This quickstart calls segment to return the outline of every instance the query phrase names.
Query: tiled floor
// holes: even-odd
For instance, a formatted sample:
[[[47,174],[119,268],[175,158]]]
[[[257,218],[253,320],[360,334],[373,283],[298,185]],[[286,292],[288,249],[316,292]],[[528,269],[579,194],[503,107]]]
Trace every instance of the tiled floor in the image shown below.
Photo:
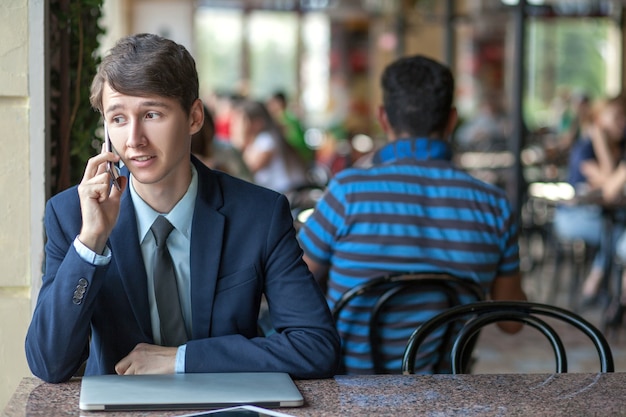
[[[473,373],[534,373],[553,372],[555,368],[554,354],[546,339],[536,330],[527,326],[519,334],[509,335],[502,332],[493,324],[482,330],[474,355],[477,361],[474,367]],[[551,322],[563,339],[567,351],[568,372],[596,372],[600,370],[598,355],[592,343],[576,329],[565,324]],[[554,274],[549,268],[539,268],[532,273],[525,274],[524,287],[531,301],[544,302],[543,295],[545,284]],[[607,335],[614,359],[616,371],[626,372],[626,326],[622,326],[617,335]],[[580,315],[598,327],[601,325],[602,308],[600,306],[579,311]],[[566,293],[569,285],[565,278],[554,304],[568,309],[568,297]],[[571,275],[566,271],[562,276],[566,277]]]

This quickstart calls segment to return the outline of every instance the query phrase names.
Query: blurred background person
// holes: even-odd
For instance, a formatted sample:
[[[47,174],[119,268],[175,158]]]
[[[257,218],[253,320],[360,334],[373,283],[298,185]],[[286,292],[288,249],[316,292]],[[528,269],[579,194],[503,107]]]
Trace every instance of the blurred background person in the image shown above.
[[[591,118],[592,122],[587,129],[582,130],[580,137],[573,145],[569,157],[567,181],[573,186],[578,197],[601,191],[603,185],[611,175],[623,154],[626,123],[625,108],[623,98],[619,96],[596,103]],[[578,239],[583,241],[592,248],[597,249],[588,275],[583,284],[582,293],[583,305],[589,305],[597,301],[600,285],[604,278],[612,255],[612,248],[603,237],[605,228],[604,209],[599,198],[598,203],[566,204],[559,205],[555,211],[554,230],[557,238],[570,241]]]
[[[303,161],[309,165],[313,164],[314,158],[314,151],[306,145],[305,136],[305,130],[297,115],[288,108],[288,104],[286,94],[281,91],[277,91],[266,101],[267,108],[277,124],[281,129],[285,139],[299,154]]]
[[[505,112],[498,96],[494,94],[487,94],[483,99],[476,115],[470,118],[459,126],[455,134],[455,143],[461,151],[494,152],[507,150],[508,124],[508,118]]]
[[[587,94],[581,93],[572,95],[568,109],[563,113],[559,121],[556,131],[558,139],[558,144],[557,149],[560,154],[569,152],[574,143],[587,134],[586,131],[591,123],[591,115],[592,103],[590,98]]]
[[[480,285],[493,300],[525,300],[519,267],[518,224],[503,190],[474,178],[454,165],[449,139],[458,119],[454,102],[454,78],[448,67],[424,56],[417,55],[398,59],[385,68],[381,78],[383,104],[379,107],[378,120],[388,142],[374,154],[370,168],[352,167],[338,173],[330,182],[313,213],[299,230],[299,238],[306,262],[326,294],[332,308],[346,291],[372,278],[395,272],[410,272],[446,273]],[[426,291],[415,295],[413,306],[395,314],[392,328],[384,328],[383,366],[391,372],[399,372],[404,348],[411,333],[419,324],[436,314],[446,303],[434,293]],[[375,297],[367,297],[347,306],[341,316],[339,331],[344,341],[346,372],[351,373],[373,373],[369,343],[364,342],[370,318],[367,312],[376,302]],[[419,371],[433,373],[438,342],[432,344],[420,359]],[[515,333],[520,327],[516,323],[503,329]]]
[[[191,152],[207,166],[210,168],[222,171],[234,176],[252,182],[252,176],[246,165],[240,152],[228,142],[220,141],[215,140],[215,126],[213,118],[207,106],[204,106],[204,123],[201,129],[197,133],[192,136],[191,148]]]
[[[306,166],[294,148],[289,145],[263,103],[257,101],[243,100],[234,107],[231,122],[231,138],[233,145],[241,151],[245,162],[253,177],[253,181],[257,184],[284,193],[306,183]]]
[[[614,225],[614,231],[616,244],[614,252],[616,261],[621,265],[621,281],[614,289],[615,293],[612,294],[611,301],[605,312],[605,319],[608,326],[613,327],[621,326],[623,319],[626,302],[626,223],[622,208],[622,216]],[[604,200],[609,204],[614,204],[618,207],[623,207],[626,202],[626,155],[622,155],[622,159],[615,170],[603,185],[602,192]]]
[[[211,95],[209,109],[213,115],[215,131],[214,135],[216,140],[225,142],[229,142],[231,138],[231,122],[233,107],[237,101],[241,100],[242,96],[218,90]]]

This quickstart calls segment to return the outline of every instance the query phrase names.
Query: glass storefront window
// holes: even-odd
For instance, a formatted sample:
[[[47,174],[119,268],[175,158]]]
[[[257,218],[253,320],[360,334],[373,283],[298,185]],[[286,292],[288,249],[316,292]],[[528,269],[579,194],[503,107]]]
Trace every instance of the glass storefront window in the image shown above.
[[[205,98],[217,91],[232,93],[239,86],[242,78],[241,67],[242,54],[241,53],[242,43],[243,13],[238,9],[198,8],[195,15],[196,58],[200,81],[201,97]]]
[[[215,93],[244,95],[257,100],[266,100],[273,92],[280,91],[286,93],[291,106],[305,118],[308,125],[321,125],[328,117],[330,70],[330,24],[328,15],[320,12],[297,13],[293,11],[255,10],[246,14],[242,8],[198,7],[195,17],[195,42],[197,46],[197,60],[202,98],[209,100]]]
[[[249,46],[250,68],[249,95],[260,100],[268,98],[274,91],[279,90],[285,91],[292,98],[297,90],[298,54],[298,16],[294,13],[263,11],[254,11],[248,21],[247,33]]]
[[[526,90],[526,121],[531,129],[558,126],[559,109],[564,101],[568,101],[571,96],[585,95],[595,99],[617,94],[620,88],[621,66],[621,44],[618,27],[610,18],[586,18],[556,17],[547,19],[537,18],[530,18],[527,23]]]

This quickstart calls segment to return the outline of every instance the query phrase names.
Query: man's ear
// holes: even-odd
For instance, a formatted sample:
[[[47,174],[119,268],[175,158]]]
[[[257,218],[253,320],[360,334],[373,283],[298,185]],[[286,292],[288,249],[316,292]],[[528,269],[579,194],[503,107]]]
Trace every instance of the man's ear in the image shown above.
[[[388,135],[391,130],[391,126],[389,124],[389,118],[386,111],[384,106],[380,105],[379,107],[378,105],[378,114],[376,115],[381,128],[382,128],[384,133]]]
[[[458,113],[456,107],[452,107],[450,110],[446,124],[444,132],[444,138],[447,138],[452,135],[457,124],[458,120]]]
[[[198,132],[202,128],[204,121],[204,109],[202,101],[200,99],[196,99],[192,105],[190,110],[189,127],[189,134],[192,135]]]
[[[385,110],[383,105],[378,106],[377,118],[379,123],[388,140],[393,140],[395,137],[395,133],[389,121],[388,116]]]

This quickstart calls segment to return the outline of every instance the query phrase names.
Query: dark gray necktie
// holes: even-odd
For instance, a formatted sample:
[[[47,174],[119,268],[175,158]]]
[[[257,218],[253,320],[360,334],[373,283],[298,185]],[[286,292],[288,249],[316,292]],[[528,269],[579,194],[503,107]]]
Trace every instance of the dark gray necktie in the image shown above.
[[[183,344],[187,341],[187,337],[180,303],[174,267],[169,251],[166,244],[167,239],[174,227],[166,218],[159,215],[151,227],[156,243],[157,249],[154,264],[154,288],[157,307],[160,320],[160,327],[162,343],[163,346],[178,346]]]

